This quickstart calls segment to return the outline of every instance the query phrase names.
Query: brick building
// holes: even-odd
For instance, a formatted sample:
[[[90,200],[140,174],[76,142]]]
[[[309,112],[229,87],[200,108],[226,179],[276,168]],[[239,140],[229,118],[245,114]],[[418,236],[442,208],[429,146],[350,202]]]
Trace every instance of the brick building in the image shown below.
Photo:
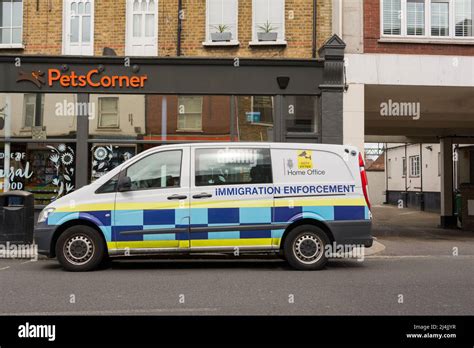
[[[397,148],[400,154],[393,158],[385,156],[387,172],[386,183],[386,202],[397,203],[401,199],[407,206],[440,211],[442,226],[455,225],[453,192],[460,184],[472,182],[474,170],[473,160],[466,156],[469,151],[453,156],[463,144],[474,144],[474,33],[473,29],[474,0],[356,0],[335,2],[334,13],[336,33],[340,35],[346,43],[346,66],[348,90],[344,97],[344,126],[354,130],[345,142],[361,145],[365,142],[390,143],[389,148]],[[412,149],[419,149],[418,153],[411,153]],[[390,179],[390,170],[396,177]],[[396,179],[401,185],[392,185]]]
[[[333,35],[333,0],[24,0],[0,0],[0,71],[4,72],[0,82],[0,149],[3,153],[0,163],[0,186],[2,190],[25,189],[34,192],[37,205],[43,205],[99,177],[128,158],[150,147],[173,142],[200,141],[261,141],[342,142],[342,92],[344,43]],[[133,75],[146,76],[146,84],[139,88],[111,86],[112,76],[129,78]],[[71,76],[92,73],[91,81],[78,86]],[[52,83],[50,73],[54,69],[59,79]],[[104,78],[108,85],[94,84],[100,78]]]

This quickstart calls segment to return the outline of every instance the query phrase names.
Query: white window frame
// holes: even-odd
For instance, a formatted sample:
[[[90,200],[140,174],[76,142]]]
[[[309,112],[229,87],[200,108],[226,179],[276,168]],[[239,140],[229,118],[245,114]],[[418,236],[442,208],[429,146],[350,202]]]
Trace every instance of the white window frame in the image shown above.
[[[228,42],[213,42],[211,39],[211,33],[209,27],[210,27],[209,23],[210,17],[209,19],[210,14],[209,9],[210,7],[209,0],[206,0],[206,31],[205,36],[206,34],[205,40],[202,44],[204,45],[202,46],[238,46],[240,43],[238,39],[239,25],[238,17],[239,7],[239,0],[236,0],[235,19],[235,27],[236,25],[235,36]]]
[[[133,39],[133,0],[126,0],[126,19],[125,42],[126,40],[125,47],[126,55],[130,56],[133,55],[131,51],[132,47],[131,46],[131,42]],[[154,45],[154,51],[150,54],[144,56],[158,56],[158,49],[159,27],[159,19],[158,15],[159,11],[159,0],[155,0],[155,5],[154,14],[155,18],[154,29],[154,37],[152,38]]]
[[[281,14],[281,19],[282,27],[281,32],[281,37],[277,38],[277,41],[258,41],[257,34],[255,19],[255,12],[256,6],[255,4],[256,0],[252,0],[252,41],[248,43],[251,46],[273,46],[277,45],[281,46],[287,44],[286,37],[286,20],[285,22],[286,16],[286,5],[285,0],[281,0],[283,3],[283,10]]]
[[[415,178],[420,177],[421,168],[420,163],[420,156],[418,155],[414,155],[409,157],[410,167],[410,177]]]
[[[97,128],[101,130],[114,129],[119,129],[120,127],[120,97],[108,96],[106,97],[98,97],[98,119]],[[102,126],[101,123],[102,117],[102,113],[101,104],[104,99],[115,99],[117,102],[117,116],[116,121],[117,119],[116,125],[110,126]]]
[[[71,21],[66,15],[71,12],[69,8],[71,4],[69,0],[63,0],[63,10],[62,19],[63,23],[62,28],[62,55],[67,55],[70,53],[67,53],[68,49],[69,42],[67,36],[68,21]],[[95,32],[95,0],[90,0],[91,4],[91,12],[90,16],[91,18],[91,24],[90,41],[91,51],[87,54],[81,54],[87,56],[94,56],[95,44],[94,38]],[[82,35],[82,31],[78,34]],[[82,38],[81,41],[82,44]]]
[[[23,18],[24,14],[24,1],[26,0],[22,0],[21,3],[21,27],[20,25],[21,32],[20,36],[21,38],[21,42],[19,43],[12,43],[10,40],[10,43],[0,43],[0,49],[4,48],[5,49],[11,49],[24,48],[23,41],[23,36],[24,28],[23,24],[24,24]],[[15,28],[19,28],[17,27],[12,25],[8,27],[0,27],[1,29],[8,28],[12,29]],[[11,22],[13,22],[13,18],[11,18]],[[13,10],[12,13],[11,17],[13,17]]]
[[[177,113],[177,124],[176,126],[177,132],[202,132],[203,124],[203,108],[204,100],[203,96],[191,96],[181,95],[183,96],[178,96],[178,100],[177,105],[178,108]],[[180,116],[184,116],[184,117],[188,114],[196,114],[194,113],[185,111],[184,113],[180,113],[180,108],[181,104],[180,102],[180,98],[186,98],[188,97],[200,97],[200,101],[201,107],[200,106],[201,112],[201,127],[200,129],[196,128],[180,128],[179,125],[179,120]]]
[[[428,43],[450,43],[448,44],[459,43],[461,44],[470,43],[474,44],[474,29],[473,32],[473,36],[465,37],[455,36],[455,0],[446,0],[449,4],[449,36],[431,36],[431,0],[424,0],[425,16],[425,35],[407,35],[407,0],[401,0],[401,35],[394,35],[384,34],[383,7],[385,0],[380,0],[380,42],[398,42],[400,41]]]

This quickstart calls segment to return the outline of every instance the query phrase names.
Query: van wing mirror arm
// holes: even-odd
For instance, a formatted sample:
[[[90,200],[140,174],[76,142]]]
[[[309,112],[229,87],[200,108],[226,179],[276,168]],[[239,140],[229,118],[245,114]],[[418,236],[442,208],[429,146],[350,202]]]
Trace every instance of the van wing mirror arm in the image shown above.
[[[130,177],[129,177],[125,175],[123,176],[121,176],[118,182],[117,190],[120,192],[123,192],[130,191],[132,186]]]

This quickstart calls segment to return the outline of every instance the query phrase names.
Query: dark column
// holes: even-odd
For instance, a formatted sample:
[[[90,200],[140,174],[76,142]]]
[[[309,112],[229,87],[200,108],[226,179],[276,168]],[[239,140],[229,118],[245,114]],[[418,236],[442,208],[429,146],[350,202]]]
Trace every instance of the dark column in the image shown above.
[[[319,86],[322,93],[321,98],[321,135],[322,143],[335,144],[343,144],[343,94],[345,86],[344,75],[344,57],[345,43],[336,34],[323,45],[319,51],[320,57],[324,59],[324,64],[323,83]]]
[[[77,115],[77,122],[76,157],[76,175],[75,179],[76,183],[76,190],[88,184],[88,145],[89,123],[89,115]],[[89,94],[77,94],[77,103],[89,103]],[[82,110],[89,110],[89,108],[87,107]]]

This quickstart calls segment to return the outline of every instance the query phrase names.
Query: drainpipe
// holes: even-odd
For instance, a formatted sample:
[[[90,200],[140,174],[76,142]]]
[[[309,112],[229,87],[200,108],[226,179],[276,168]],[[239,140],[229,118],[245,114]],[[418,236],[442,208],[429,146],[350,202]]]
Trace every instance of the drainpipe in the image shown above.
[[[312,58],[316,58],[317,54],[317,8],[317,0],[313,0],[313,21],[312,40]]]
[[[181,17],[182,11],[182,0],[178,0],[178,20],[177,39],[177,56],[181,56],[181,41],[182,25],[182,21]]]

